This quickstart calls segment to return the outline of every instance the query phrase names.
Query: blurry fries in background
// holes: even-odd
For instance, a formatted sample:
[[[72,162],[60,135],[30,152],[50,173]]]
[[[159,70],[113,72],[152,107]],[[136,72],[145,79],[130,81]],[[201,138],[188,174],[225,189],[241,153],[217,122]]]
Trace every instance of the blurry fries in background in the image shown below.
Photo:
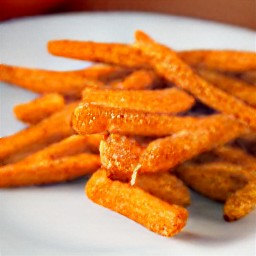
[[[47,184],[67,181],[87,175],[91,175],[85,189],[87,196],[94,202],[117,212],[137,222],[156,233],[165,236],[172,236],[178,233],[185,227],[188,216],[188,210],[184,208],[190,204],[189,187],[209,198],[224,203],[224,218],[228,221],[235,221],[249,214],[256,207],[256,155],[252,154],[252,144],[256,142],[256,105],[254,77],[256,70],[256,54],[251,52],[211,50],[196,50],[177,52],[154,41],[142,31],[136,31],[134,44],[127,44],[65,40],[50,41],[48,47],[49,53],[59,56],[95,62],[93,66],[80,70],[65,71],[39,70],[0,64],[0,81],[24,88],[41,94],[35,100],[15,106],[14,111],[17,118],[29,126],[13,135],[0,139],[0,188]]]

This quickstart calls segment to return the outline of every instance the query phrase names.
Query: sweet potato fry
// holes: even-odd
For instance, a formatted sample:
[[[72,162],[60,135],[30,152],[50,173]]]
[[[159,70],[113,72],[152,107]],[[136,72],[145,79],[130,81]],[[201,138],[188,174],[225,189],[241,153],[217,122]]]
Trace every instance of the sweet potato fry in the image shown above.
[[[189,92],[205,104],[215,109],[216,110],[232,116],[249,125],[254,129],[256,129],[256,110],[243,102],[210,84],[194,73],[190,67],[180,59],[176,53],[168,47],[158,44],[141,31],[137,31],[136,36],[136,46],[148,57],[150,57],[151,65],[159,75],[164,77],[168,81],[172,82],[179,87]]]
[[[188,206],[190,203],[190,194],[188,189],[180,179],[173,175],[167,172],[162,173],[156,173],[144,174],[138,175],[136,181],[135,186],[139,187],[150,194],[159,198],[169,203],[184,206]]]
[[[163,82],[155,73],[154,71],[150,70],[145,70],[141,69],[143,70],[136,70],[129,75],[124,79],[123,80],[115,81],[111,83],[110,87],[114,89],[134,90],[143,90],[161,87],[161,85]]]
[[[66,72],[64,71],[55,71],[35,69],[20,67],[5,65],[0,63],[0,81],[9,83],[32,91],[38,93],[57,93],[78,98],[81,96],[81,91],[86,87],[101,88],[105,86],[102,82],[95,80],[86,78],[83,71]]]
[[[21,156],[21,157],[17,156],[16,161],[22,157],[24,157],[28,152],[30,153],[38,150],[50,144],[61,140],[75,133],[74,132],[70,125],[71,119],[72,114],[75,108],[79,104],[76,102],[66,106],[63,110],[62,110],[45,119],[36,125],[29,127],[14,134],[0,139],[0,162],[4,163],[8,162],[8,158],[12,156],[17,154]]]
[[[132,187],[127,183],[123,183],[119,181],[113,181],[107,177],[106,172],[102,169],[94,173],[87,183],[86,188],[86,194],[92,201],[96,203],[119,213],[137,222],[154,232],[167,237],[173,236],[181,231],[181,229],[185,226],[188,215],[187,210],[181,206],[171,205],[147,193],[141,189],[136,187]]]
[[[167,171],[185,161],[191,159],[199,154],[210,150],[215,147],[222,145],[234,139],[245,131],[245,127],[239,123],[232,119],[223,120],[228,117],[222,116],[216,116],[215,118],[209,119],[201,123],[200,127],[197,129],[185,131],[163,138],[155,140],[148,145],[141,155],[139,163],[134,171],[136,176],[136,172],[142,173],[151,172]]]
[[[0,168],[0,187],[14,187],[23,186],[38,185],[62,182],[75,179],[84,175],[93,173],[95,171],[100,167],[100,160],[98,155],[92,154],[88,154],[84,153],[78,155],[66,157],[61,158],[52,160],[49,159],[27,163],[19,163],[11,165],[7,165]]]
[[[196,66],[223,71],[236,72],[241,72],[253,69],[256,69],[256,52],[251,52],[231,50],[190,50],[186,51],[179,52],[179,57],[185,61],[188,64],[192,66]]]
[[[243,166],[236,165],[225,162],[212,162],[214,163],[197,164],[191,163],[187,163],[183,164],[176,169],[175,172],[182,181],[189,187],[207,197],[221,202],[225,202],[231,194],[244,187],[250,180],[248,175]]]
[[[196,129],[206,120],[211,119],[215,120],[215,118],[220,119],[224,122],[231,120],[223,115],[213,115],[210,117],[196,117],[182,116],[182,117],[163,114],[157,114],[140,111],[129,109],[114,108],[86,103],[82,103],[75,109],[72,121],[72,125],[76,132],[83,135],[87,134],[107,132],[125,135],[155,136],[159,137],[172,134],[182,130],[191,130]],[[238,123],[235,121],[230,121],[233,123]]]
[[[198,69],[197,71],[199,75],[209,82],[213,84],[217,87],[226,92],[244,101],[250,105],[254,107],[256,107],[256,87],[250,85],[243,81],[236,78],[229,77],[218,72],[204,69]]]
[[[29,124],[35,124],[50,116],[52,114],[59,111],[60,110],[65,107],[65,102],[64,98],[60,94],[52,93],[50,94],[46,94],[29,102],[17,105],[14,108],[14,112],[16,116],[19,120]]]
[[[148,67],[148,62],[147,58],[143,56],[139,50],[133,48],[128,45],[124,44],[112,43],[102,43],[86,41],[64,40],[54,40],[48,42],[48,51],[52,54],[59,56],[72,58],[89,61],[95,62],[99,62],[117,65],[126,67],[131,68],[141,68]]]
[[[130,138],[116,134],[111,134],[106,140],[102,140],[100,144],[100,154],[102,166],[106,169],[107,176],[114,180],[115,179],[122,181],[129,182],[131,177],[131,174],[138,163],[141,152],[142,154],[143,147],[132,138]]]
[[[83,91],[83,102],[86,103],[93,103],[93,104],[111,107],[133,109],[139,111],[143,111],[151,113],[164,113],[169,114],[178,113],[190,109],[195,102],[194,98],[190,96],[186,93],[182,91],[175,88],[159,90],[151,90],[145,91],[135,90],[95,90],[87,89]]]
[[[220,158],[225,161],[236,164],[245,165],[253,167],[255,167],[255,172],[256,170],[256,157],[253,156],[247,153],[243,150],[237,147],[226,146],[223,146],[213,149],[213,153],[215,154]]]
[[[255,86],[256,86],[256,70],[250,70],[252,71],[247,71],[243,72],[240,76],[240,78],[249,83]]]
[[[251,182],[250,182],[244,187],[232,194],[227,200],[224,206],[224,219],[227,221],[234,221],[238,220],[242,218],[248,214],[253,210],[255,209],[256,205],[256,185],[255,181]]]

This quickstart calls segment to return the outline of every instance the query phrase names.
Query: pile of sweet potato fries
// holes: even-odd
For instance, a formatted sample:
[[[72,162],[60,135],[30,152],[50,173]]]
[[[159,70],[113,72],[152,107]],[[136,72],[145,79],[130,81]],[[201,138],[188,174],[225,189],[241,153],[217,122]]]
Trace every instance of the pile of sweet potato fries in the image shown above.
[[[39,70],[0,64],[0,81],[12,84],[40,94],[38,98],[30,102],[15,106],[14,111],[17,119],[28,124],[27,128],[12,135],[0,139],[0,188],[10,187],[27,186],[69,181],[85,175],[92,174],[85,188],[87,196],[96,203],[122,214],[161,235],[172,236],[180,232],[185,225],[188,217],[188,212],[186,208],[190,203],[189,187],[207,197],[224,203],[224,218],[228,221],[238,220],[253,210],[256,205],[256,75],[256,53],[227,50],[194,50],[177,52],[154,41],[142,31],[136,31],[134,44],[102,43],[85,41],[57,40],[48,42],[48,51],[54,55],[97,63],[82,70],[68,71],[59,71]]]

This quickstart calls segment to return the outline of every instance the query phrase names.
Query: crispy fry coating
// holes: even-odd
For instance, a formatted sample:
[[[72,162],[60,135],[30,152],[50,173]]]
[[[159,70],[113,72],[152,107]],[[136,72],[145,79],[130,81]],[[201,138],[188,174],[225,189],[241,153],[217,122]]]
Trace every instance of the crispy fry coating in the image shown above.
[[[85,77],[86,71],[76,71],[72,72],[43,70],[12,66],[0,64],[0,81],[6,82],[15,85],[32,91],[38,93],[57,93],[62,94],[66,96],[70,96],[79,98],[83,89],[87,87],[99,88],[103,88],[105,86],[102,82]]]
[[[249,154],[243,150],[237,147],[226,146],[223,146],[213,149],[213,153],[217,155],[220,158],[231,163],[243,165],[247,165],[255,168],[256,170],[256,157],[253,156]]]
[[[188,214],[185,208],[175,205],[171,205],[149,194],[137,187],[132,187],[127,183],[123,183],[119,181],[113,181],[107,177],[106,172],[102,169],[94,173],[87,183],[86,188],[86,194],[92,201],[96,203],[119,213],[137,222],[152,231],[161,235],[169,237],[169,236],[173,236],[181,231],[181,229],[185,226]]]
[[[253,108],[245,104],[245,103],[217,88],[213,85],[207,82],[193,72],[191,68],[187,64],[182,61],[174,51],[167,47],[159,44],[154,41],[141,31],[137,31],[136,36],[136,45],[146,56],[151,57],[151,64],[157,73],[169,81],[174,82],[175,85],[189,92],[205,104],[217,110],[226,114],[231,115],[249,125],[256,130],[256,109]]]
[[[184,130],[192,130],[196,129],[203,124],[205,120],[219,119],[225,122],[230,120],[229,118],[223,115],[214,115],[210,117],[196,117],[182,116],[182,117],[163,114],[157,114],[134,110],[130,109],[114,108],[86,103],[82,103],[75,109],[72,121],[73,127],[77,133],[82,134],[102,133],[103,132],[115,133],[125,135],[157,136],[159,137],[172,134]],[[233,123],[238,123],[235,121],[230,121]],[[239,126],[243,125],[235,124]]]
[[[244,132],[244,126],[232,119],[228,119],[226,116],[216,115],[212,119],[204,120],[198,128],[194,130],[180,131],[182,132],[167,137],[155,140],[151,142],[141,155],[137,169],[140,173],[164,171],[167,171],[181,163],[194,157],[201,153],[208,151],[217,146],[222,145],[234,139]]]
[[[231,50],[191,50],[179,52],[179,57],[187,63],[192,66],[196,66],[223,71],[236,72],[241,72],[253,69],[256,69],[256,52],[251,52]]]
[[[222,90],[244,101],[254,107],[256,107],[256,89],[254,86],[250,85],[243,81],[236,78],[229,77],[218,72],[204,69],[200,69],[196,71],[199,73],[200,77],[201,76],[206,80]]]
[[[50,94],[46,94],[29,102],[17,105],[14,108],[14,112],[16,116],[19,120],[29,124],[35,124],[50,116],[52,114],[60,110],[65,107],[65,102],[64,98],[60,94],[52,93]]]
[[[178,113],[187,110],[191,108],[195,101],[193,97],[182,91],[175,88],[159,90],[151,90],[145,91],[135,90],[95,90],[87,89],[83,91],[83,102],[86,103],[93,103],[93,104],[111,107],[133,109],[139,111],[143,111],[151,113],[164,113],[169,114]]]
[[[86,41],[64,40],[54,40],[48,42],[48,51],[52,54],[59,56],[84,60],[95,62],[99,62],[117,65],[126,67],[131,68],[141,68],[148,67],[148,62],[147,58],[143,56],[139,50],[133,48],[128,45],[124,44],[112,43],[102,43]]]
[[[144,174],[138,175],[136,181],[135,186],[139,187],[145,191],[171,204],[181,205],[182,206],[186,206],[190,205],[190,194],[188,189],[182,181],[175,176],[167,172],[157,173]]]
[[[23,186],[38,185],[69,181],[87,174],[90,174],[97,170],[100,166],[100,160],[98,155],[93,154],[89,154],[83,153],[83,154],[55,159],[54,160],[48,159],[26,163],[18,163],[11,165],[7,165],[0,168],[0,187],[14,187]]]
[[[36,125],[29,127],[14,134],[0,139],[0,160],[3,163],[8,162],[8,157],[19,153],[21,157],[16,157],[16,161],[22,157],[26,156],[28,152],[33,152],[38,150],[50,144],[61,140],[75,133],[74,132],[70,125],[71,119],[72,114],[74,110],[78,103],[76,102],[66,106],[64,109],[56,113],[45,119]]]
[[[143,147],[132,138],[130,138],[116,134],[111,134],[106,140],[102,140],[100,144],[100,154],[102,167],[106,168],[107,176],[114,180],[115,179],[128,182],[130,181],[131,175],[132,172],[138,163],[140,155],[143,149]]]
[[[174,171],[183,182],[194,190],[209,198],[222,202],[225,202],[231,194],[244,187],[249,181],[249,177],[243,166],[231,164],[227,162],[215,162],[211,163],[199,164],[187,163],[183,164]]]
[[[135,70],[129,75],[124,79],[119,81],[115,81],[111,84],[111,88],[115,89],[134,90],[143,90],[161,87],[162,80],[156,75],[154,71],[150,70],[146,70],[142,69],[143,70]]]
[[[253,182],[250,182],[244,187],[237,191],[228,198],[224,206],[224,219],[227,221],[234,221],[238,220],[242,218],[248,214],[253,210],[255,209],[256,205],[256,185],[255,181],[251,181]]]

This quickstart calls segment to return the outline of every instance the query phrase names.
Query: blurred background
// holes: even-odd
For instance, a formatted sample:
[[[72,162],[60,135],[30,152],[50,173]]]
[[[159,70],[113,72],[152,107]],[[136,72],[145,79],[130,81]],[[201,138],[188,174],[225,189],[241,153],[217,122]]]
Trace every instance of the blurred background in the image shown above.
[[[203,19],[212,20],[224,23],[231,24],[256,30],[256,0],[0,0],[0,20],[3,21],[19,17],[47,14],[82,11],[144,11],[178,15],[198,18]]]

